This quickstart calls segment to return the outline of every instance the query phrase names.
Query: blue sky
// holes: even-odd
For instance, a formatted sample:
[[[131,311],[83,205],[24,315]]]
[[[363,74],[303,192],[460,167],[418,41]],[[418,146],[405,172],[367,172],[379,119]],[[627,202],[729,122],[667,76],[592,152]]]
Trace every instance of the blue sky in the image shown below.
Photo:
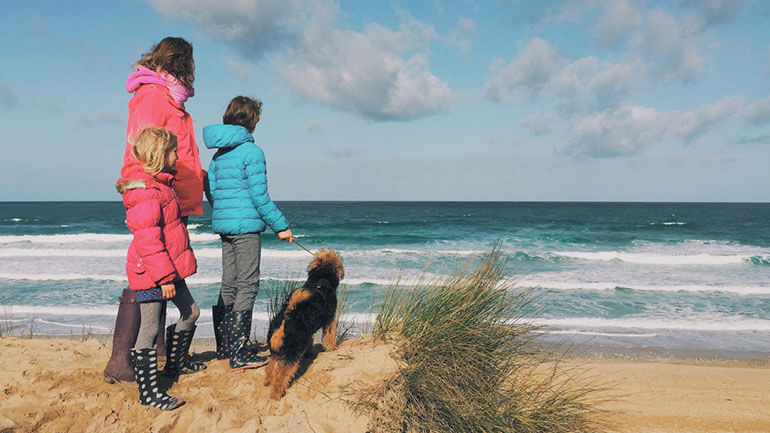
[[[276,200],[584,200],[607,201],[767,201],[770,197],[770,4],[764,1],[700,0],[663,1],[448,1],[392,2],[268,0],[28,1],[9,0],[0,17],[0,123],[0,200],[118,200],[113,188],[123,155],[128,98],[124,82],[140,55],[165,36],[182,36],[193,44],[196,63],[196,95],[186,105],[195,123],[204,168],[213,154],[204,147],[200,130],[207,124],[218,123],[230,98],[242,94],[263,100],[263,116],[254,136],[267,155],[270,195]]]

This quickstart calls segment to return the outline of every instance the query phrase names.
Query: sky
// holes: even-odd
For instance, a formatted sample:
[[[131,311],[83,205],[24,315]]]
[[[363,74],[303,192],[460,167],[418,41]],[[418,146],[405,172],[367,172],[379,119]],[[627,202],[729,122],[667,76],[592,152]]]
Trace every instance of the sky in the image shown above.
[[[147,0],[62,1],[6,0],[0,18],[0,147],[0,201],[41,200],[120,200],[114,189],[124,150],[128,99],[124,81],[141,55],[166,36],[181,36],[193,44],[196,67],[195,96],[186,103],[194,123],[204,169],[214,153],[205,148],[201,132],[205,125],[219,123],[229,100],[239,94],[263,100],[263,114],[253,136],[266,153],[270,196],[275,200],[475,200],[546,201],[770,201],[770,2],[759,0],[600,1],[458,0],[453,1]]]

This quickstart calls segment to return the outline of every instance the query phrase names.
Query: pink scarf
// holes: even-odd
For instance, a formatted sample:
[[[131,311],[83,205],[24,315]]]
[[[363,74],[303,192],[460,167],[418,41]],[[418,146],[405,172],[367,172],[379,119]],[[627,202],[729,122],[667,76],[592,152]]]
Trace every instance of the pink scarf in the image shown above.
[[[184,104],[188,98],[194,96],[194,88],[182,85],[176,78],[165,72],[155,72],[143,66],[138,66],[137,70],[129,75],[126,82],[126,89],[129,93],[133,93],[141,84],[158,84],[167,87],[173,99],[180,108],[184,109]]]

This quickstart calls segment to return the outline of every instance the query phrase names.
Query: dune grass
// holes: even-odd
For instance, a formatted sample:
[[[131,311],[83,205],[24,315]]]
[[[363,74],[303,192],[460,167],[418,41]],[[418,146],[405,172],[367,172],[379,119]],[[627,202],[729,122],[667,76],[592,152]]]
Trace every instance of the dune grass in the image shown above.
[[[402,365],[396,376],[369,395],[368,405],[375,411],[373,432],[599,432],[607,427],[601,423],[594,395],[596,390],[582,385],[560,370],[559,363],[547,355],[528,349],[540,329],[523,319],[532,299],[532,292],[515,291],[506,281],[500,251],[496,248],[475,264],[469,263],[438,281],[423,281],[405,288],[395,285],[387,290],[384,301],[378,312],[373,332],[375,338],[393,339]]]

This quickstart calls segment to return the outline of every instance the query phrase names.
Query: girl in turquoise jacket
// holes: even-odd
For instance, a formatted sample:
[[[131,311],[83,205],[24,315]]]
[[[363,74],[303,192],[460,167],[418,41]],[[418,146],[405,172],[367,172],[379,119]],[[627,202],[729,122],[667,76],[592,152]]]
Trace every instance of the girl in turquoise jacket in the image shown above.
[[[206,126],[203,130],[203,136],[206,147],[217,150],[209,166],[206,193],[213,208],[212,227],[220,235],[222,242],[223,275],[218,305],[212,307],[218,359],[230,359],[231,369],[254,368],[265,364],[266,358],[258,356],[246,347],[251,330],[252,312],[259,285],[259,272],[261,249],[261,233],[269,226],[281,240],[293,242],[294,238],[285,217],[268,195],[264,152],[255,143],[252,134],[261,114],[261,102],[239,95],[231,101],[223,117],[223,124]]]

